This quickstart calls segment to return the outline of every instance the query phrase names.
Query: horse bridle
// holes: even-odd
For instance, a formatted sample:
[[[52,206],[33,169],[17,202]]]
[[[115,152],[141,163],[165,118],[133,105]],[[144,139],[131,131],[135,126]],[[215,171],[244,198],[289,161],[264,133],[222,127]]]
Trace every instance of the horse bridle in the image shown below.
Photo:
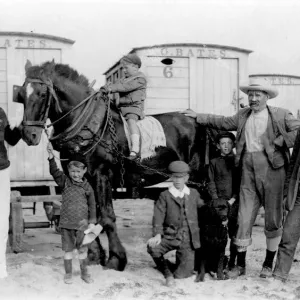
[[[48,90],[48,96],[44,115],[42,120],[36,121],[25,120],[25,115],[24,113],[24,118],[22,123],[24,127],[30,126],[43,127],[44,129],[48,116],[49,110],[51,103],[52,99],[55,99],[55,102],[60,113],[62,110],[59,104],[58,98],[54,89],[52,81],[49,79],[45,81],[39,79],[31,78],[26,78],[25,83],[25,84],[32,83],[38,83],[42,85],[43,87],[43,94],[46,94]]]
[[[83,100],[62,116],[47,126],[45,125],[47,120],[50,107],[52,99],[55,99],[55,102],[58,108],[59,112],[63,112],[59,104],[59,101],[55,91],[51,80],[44,81],[40,79],[30,78],[26,78],[25,83],[38,83],[43,85],[43,93],[49,91],[46,105],[45,112],[43,119],[38,121],[33,121],[23,120],[23,126],[33,126],[42,127],[45,129],[47,136],[47,129],[60,121],[66,117],[79,107],[81,106],[89,100],[92,100],[95,96],[101,92],[100,90],[93,93]],[[95,148],[102,140],[108,124],[111,117],[110,110],[110,100],[108,97],[108,103],[106,103],[107,116],[103,131],[100,137],[96,143],[87,151],[83,154],[86,154]],[[60,137],[61,133],[57,136],[49,138],[50,140],[54,140]],[[79,117],[75,123],[81,119]],[[74,126],[73,123],[70,128]],[[24,116],[25,119],[25,113]]]

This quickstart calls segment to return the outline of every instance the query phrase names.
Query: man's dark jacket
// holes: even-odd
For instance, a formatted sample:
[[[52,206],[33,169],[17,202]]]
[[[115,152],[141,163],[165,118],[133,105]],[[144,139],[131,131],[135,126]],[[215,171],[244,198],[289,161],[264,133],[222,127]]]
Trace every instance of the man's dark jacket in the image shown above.
[[[289,212],[293,209],[296,199],[298,192],[300,176],[300,130],[298,130],[295,143],[293,148],[293,152],[291,157],[290,164],[288,168],[284,186],[284,197],[286,197],[286,208]]]

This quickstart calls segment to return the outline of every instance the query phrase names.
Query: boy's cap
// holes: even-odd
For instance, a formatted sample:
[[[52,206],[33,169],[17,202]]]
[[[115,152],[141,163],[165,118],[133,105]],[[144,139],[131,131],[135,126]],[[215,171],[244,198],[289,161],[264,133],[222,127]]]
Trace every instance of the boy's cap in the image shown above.
[[[74,153],[76,154],[72,154],[69,158],[69,164],[71,161],[75,161],[83,163],[87,168],[87,162],[84,156],[78,153]]]
[[[134,53],[130,54],[129,54],[125,56],[120,60],[123,60],[124,62],[131,63],[137,65],[138,65],[139,69],[141,67],[142,63],[140,58]]]
[[[216,140],[215,138],[216,143],[219,143],[220,139],[223,138],[229,138],[233,141],[231,142],[235,142],[235,135],[231,132],[221,132],[223,133],[219,133],[216,137]]]
[[[169,166],[168,168],[172,175],[178,177],[182,177],[186,175],[190,172],[190,168],[188,164],[183,161],[173,161]]]

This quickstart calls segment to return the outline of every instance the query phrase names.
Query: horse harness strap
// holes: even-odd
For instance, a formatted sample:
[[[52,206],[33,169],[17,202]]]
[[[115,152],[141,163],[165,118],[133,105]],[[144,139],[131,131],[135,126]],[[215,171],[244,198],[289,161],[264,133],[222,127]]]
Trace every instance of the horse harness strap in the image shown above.
[[[87,122],[93,113],[95,106],[96,101],[94,101],[96,97],[92,97],[88,96],[88,102],[84,101],[85,105],[82,111],[78,117],[79,118],[76,118],[75,122],[70,125],[65,131],[55,136],[50,139],[51,141],[59,139],[62,139],[64,143],[76,136]],[[66,115],[66,114],[60,118],[49,125],[47,125],[47,129],[48,128],[59,121],[63,119]],[[94,94],[90,96],[94,96],[96,94]],[[81,104],[83,101],[79,103]],[[75,107],[78,108],[79,106]]]
[[[49,79],[49,82],[45,82],[41,80],[37,79],[28,78],[27,77],[26,82],[33,83],[38,83],[46,85],[49,89],[50,94],[47,100],[47,102],[43,119],[38,121],[31,121],[23,120],[23,125],[26,126],[35,126],[44,127],[45,124],[48,117],[48,114],[52,98],[54,98],[58,107],[59,111],[60,110],[62,109],[60,108],[57,96],[53,88],[53,85],[51,81]]]
[[[99,140],[93,147],[99,144],[101,144],[103,148],[112,153],[115,153],[118,158],[119,158],[121,165],[121,171],[120,169],[121,177],[121,186],[123,181],[124,184],[124,182],[123,177],[125,172],[124,165],[124,161],[125,159],[135,164],[143,169],[150,171],[152,173],[160,175],[164,177],[169,178],[170,176],[169,174],[156,170],[158,169],[151,168],[143,164],[138,160],[131,160],[127,157],[120,151],[118,149],[118,140],[114,123],[111,116],[110,111],[110,103],[108,103],[107,108],[107,121],[105,125],[105,127]],[[110,134],[112,139],[112,144],[111,146],[106,142],[101,140],[105,131],[108,122]],[[188,181],[187,184],[194,185],[195,185],[200,188],[204,186],[206,184],[204,183],[199,183],[191,181]],[[84,153],[84,155],[88,153],[91,149],[90,150]],[[116,160],[113,162],[115,163],[118,161]]]

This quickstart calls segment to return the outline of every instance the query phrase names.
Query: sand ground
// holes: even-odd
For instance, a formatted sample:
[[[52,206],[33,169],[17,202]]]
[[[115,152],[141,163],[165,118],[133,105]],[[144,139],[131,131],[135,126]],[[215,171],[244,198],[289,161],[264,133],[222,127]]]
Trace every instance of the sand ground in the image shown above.
[[[187,279],[177,280],[174,288],[165,287],[163,276],[154,268],[154,264],[146,251],[146,242],[151,236],[151,223],[153,208],[153,201],[147,199],[129,200],[131,199],[113,201],[117,217],[118,233],[127,251],[128,257],[128,264],[124,273],[111,270],[103,270],[101,266],[93,265],[89,267],[94,283],[88,285],[80,279],[78,260],[75,253],[73,266],[74,282],[71,286],[63,283],[64,270],[63,265],[63,253],[60,247],[60,236],[54,232],[54,228],[32,229],[26,229],[24,236],[24,242],[27,250],[18,254],[8,253],[7,257],[9,277],[0,281],[0,299],[19,299],[23,300],[48,299],[76,299],[80,300],[105,299],[168,299],[210,299],[241,299],[245,300],[268,299],[280,300],[293,299],[300,299],[300,262],[294,262],[289,281],[285,284],[269,279],[262,279],[258,277],[265,252],[263,226],[254,226],[253,243],[249,249],[247,256],[247,275],[234,280],[218,281],[206,274],[204,283],[194,283],[195,276]],[[30,210],[26,211],[25,220],[37,220],[41,221],[46,219],[42,206],[38,206],[36,215],[32,216]],[[107,250],[107,239],[105,234],[101,234],[101,241]],[[298,248],[295,258],[300,257]],[[260,219],[257,223],[262,223]]]

